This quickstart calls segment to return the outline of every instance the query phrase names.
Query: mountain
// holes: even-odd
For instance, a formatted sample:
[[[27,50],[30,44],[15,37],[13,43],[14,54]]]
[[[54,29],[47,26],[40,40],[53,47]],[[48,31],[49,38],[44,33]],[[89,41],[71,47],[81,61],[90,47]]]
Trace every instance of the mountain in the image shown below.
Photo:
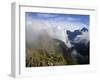
[[[81,29],[81,31],[86,32],[87,31],[88,33],[88,29],[84,27],[84,28]]]
[[[72,32],[70,31],[66,31],[66,32],[71,43],[72,46],[73,44],[73,46],[70,50],[72,51],[71,55],[72,53],[72,56],[74,56],[78,63],[81,64],[89,64],[89,45],[90,47],[89,42],[89,38],[88,29],[84,27],[85,28],[83,28],[80,30],[76,30]],[[73,53],[74,50],[74,55]]]
[[[34,32],[35,35],[30,37],[30,36],[27,35],[26,38],[26,67],[32,67],[47,66],[55,66],[68,65],[83,64],[89,64],[89,41],[86,46],[84,43],[80,43],[83,41],[83,37],[81,37],[83,35],[83,31],[85,33],[88,31],[84,28],[80,30],[76,30],[72,32],[70,31],[66,31],[66,32],[68,36],[69,42],[71,42],[72,47],[69,48],[68,45],[68,43],[66,43],[61,39],[54,37],[50,36],[46,31],[38,32]],[[75,38],[77,38],[77,36],[80,37],[80,40],[77,44],[75,41]],[[31,40],[27,40],[30,38],[31,38]],[[33,35],[32,32],[31,35]]]
[[[26,67],[30,67],[43,66],[52,66],[63,65],[67,65],[76,64],[76,63],[71,56],[70,51],[69,51],[67,46],[63,41],[56,39],[55,39],[51,37],[47,34],[40,34],[42,35],[38,36],[37,40],[33,43],[29,44],[26,42]]]
[[[74,40],[78,35],[82,35],[82,32],[88,32],[88,29],[84,27],[85,28],[83,28],[80,30],[76,30],[72,32],[68,30],[67,29],[66,34],[68,34],[68,37],[70,41],[74,41]]]

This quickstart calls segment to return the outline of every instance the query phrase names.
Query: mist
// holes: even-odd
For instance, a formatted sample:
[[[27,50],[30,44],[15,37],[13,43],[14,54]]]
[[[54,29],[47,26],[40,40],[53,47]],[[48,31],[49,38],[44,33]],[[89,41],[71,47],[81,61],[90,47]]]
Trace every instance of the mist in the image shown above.
[[[56,39],[63,41],[68,47],[71,47],[70,41],[68,39],[68,35],[67,37],[66,30],[61,26],[57,26],[53,27],[49,22],[40,20],[32,20],[32,22],[31,23],[26,25],[26,40],[28,44],[31,44],[35,42],[36,40],[37,42],[38,36],[47,34],[48,35],[53,38]]]

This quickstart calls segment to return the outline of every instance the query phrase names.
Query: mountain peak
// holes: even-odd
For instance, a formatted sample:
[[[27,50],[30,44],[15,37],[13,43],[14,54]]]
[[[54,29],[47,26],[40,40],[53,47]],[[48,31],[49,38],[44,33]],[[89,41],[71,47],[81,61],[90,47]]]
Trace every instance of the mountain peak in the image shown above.
[[[89,30],[85,27],[80,30],[85,32]]]

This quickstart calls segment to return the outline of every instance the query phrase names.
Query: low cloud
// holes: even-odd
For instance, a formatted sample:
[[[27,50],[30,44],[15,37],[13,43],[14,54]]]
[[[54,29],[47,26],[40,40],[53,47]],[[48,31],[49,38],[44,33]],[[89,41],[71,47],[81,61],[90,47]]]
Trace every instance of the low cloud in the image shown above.
[[[47,34],[53,38],[60,40],[64,42],[65,42],[65,44],[69,47],[71,47],[70,40],[69,42],[68,37],[66,33],[66,30],[61,26],[52,27],[52,25],[48,22],[40,20],[30,20],[32,21],[31,24],[27,24],[26,27],[26,39],[28,43],[30,43],[34,42],[34,39],[35,41],[37,37],[41,34]]]
[[[89,32],[85,31],[84,33],[83,31],[81,35],[77,35],[75,39],[74,40],[75,43],[82,43],[87,44],[89,41]]]

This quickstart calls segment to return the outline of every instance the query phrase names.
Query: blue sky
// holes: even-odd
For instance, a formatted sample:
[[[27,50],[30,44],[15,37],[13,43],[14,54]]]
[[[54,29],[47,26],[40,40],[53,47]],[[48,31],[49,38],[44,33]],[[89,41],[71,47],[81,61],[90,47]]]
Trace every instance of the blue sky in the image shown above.
[[[63,22],[61,21],[65,22],[63,21],[67,22],[65,21],[70,22],[79,22],[84,24],[88,26],[89,26],[89,15],[85,15],[75,14],[60,14],[46,13],[40,13],[30,12],[26,12],[26,17],[29,18],[38,19],[42,20],[46,20],[51,21],[51,20],[55,22],[59,21]]]
[[[54,27],[61,26],[67,29],[72,30],[72,31],[76,29],[80,29],[84,27],[87,27],[88,29],[89,25],[89,15],[85,15],[75,14],[60,14],[56,13],[58,14],[54,13],[42,13],[30,12],[26,12],[26,18],[27,24],[31,24],[35,21],[36,22],[37,21],[38,22],[42,22],[42,21],[46,23],[48,23],[48,25],[53,25],[50,27],[54,26],[52,27],[56,26]]]

